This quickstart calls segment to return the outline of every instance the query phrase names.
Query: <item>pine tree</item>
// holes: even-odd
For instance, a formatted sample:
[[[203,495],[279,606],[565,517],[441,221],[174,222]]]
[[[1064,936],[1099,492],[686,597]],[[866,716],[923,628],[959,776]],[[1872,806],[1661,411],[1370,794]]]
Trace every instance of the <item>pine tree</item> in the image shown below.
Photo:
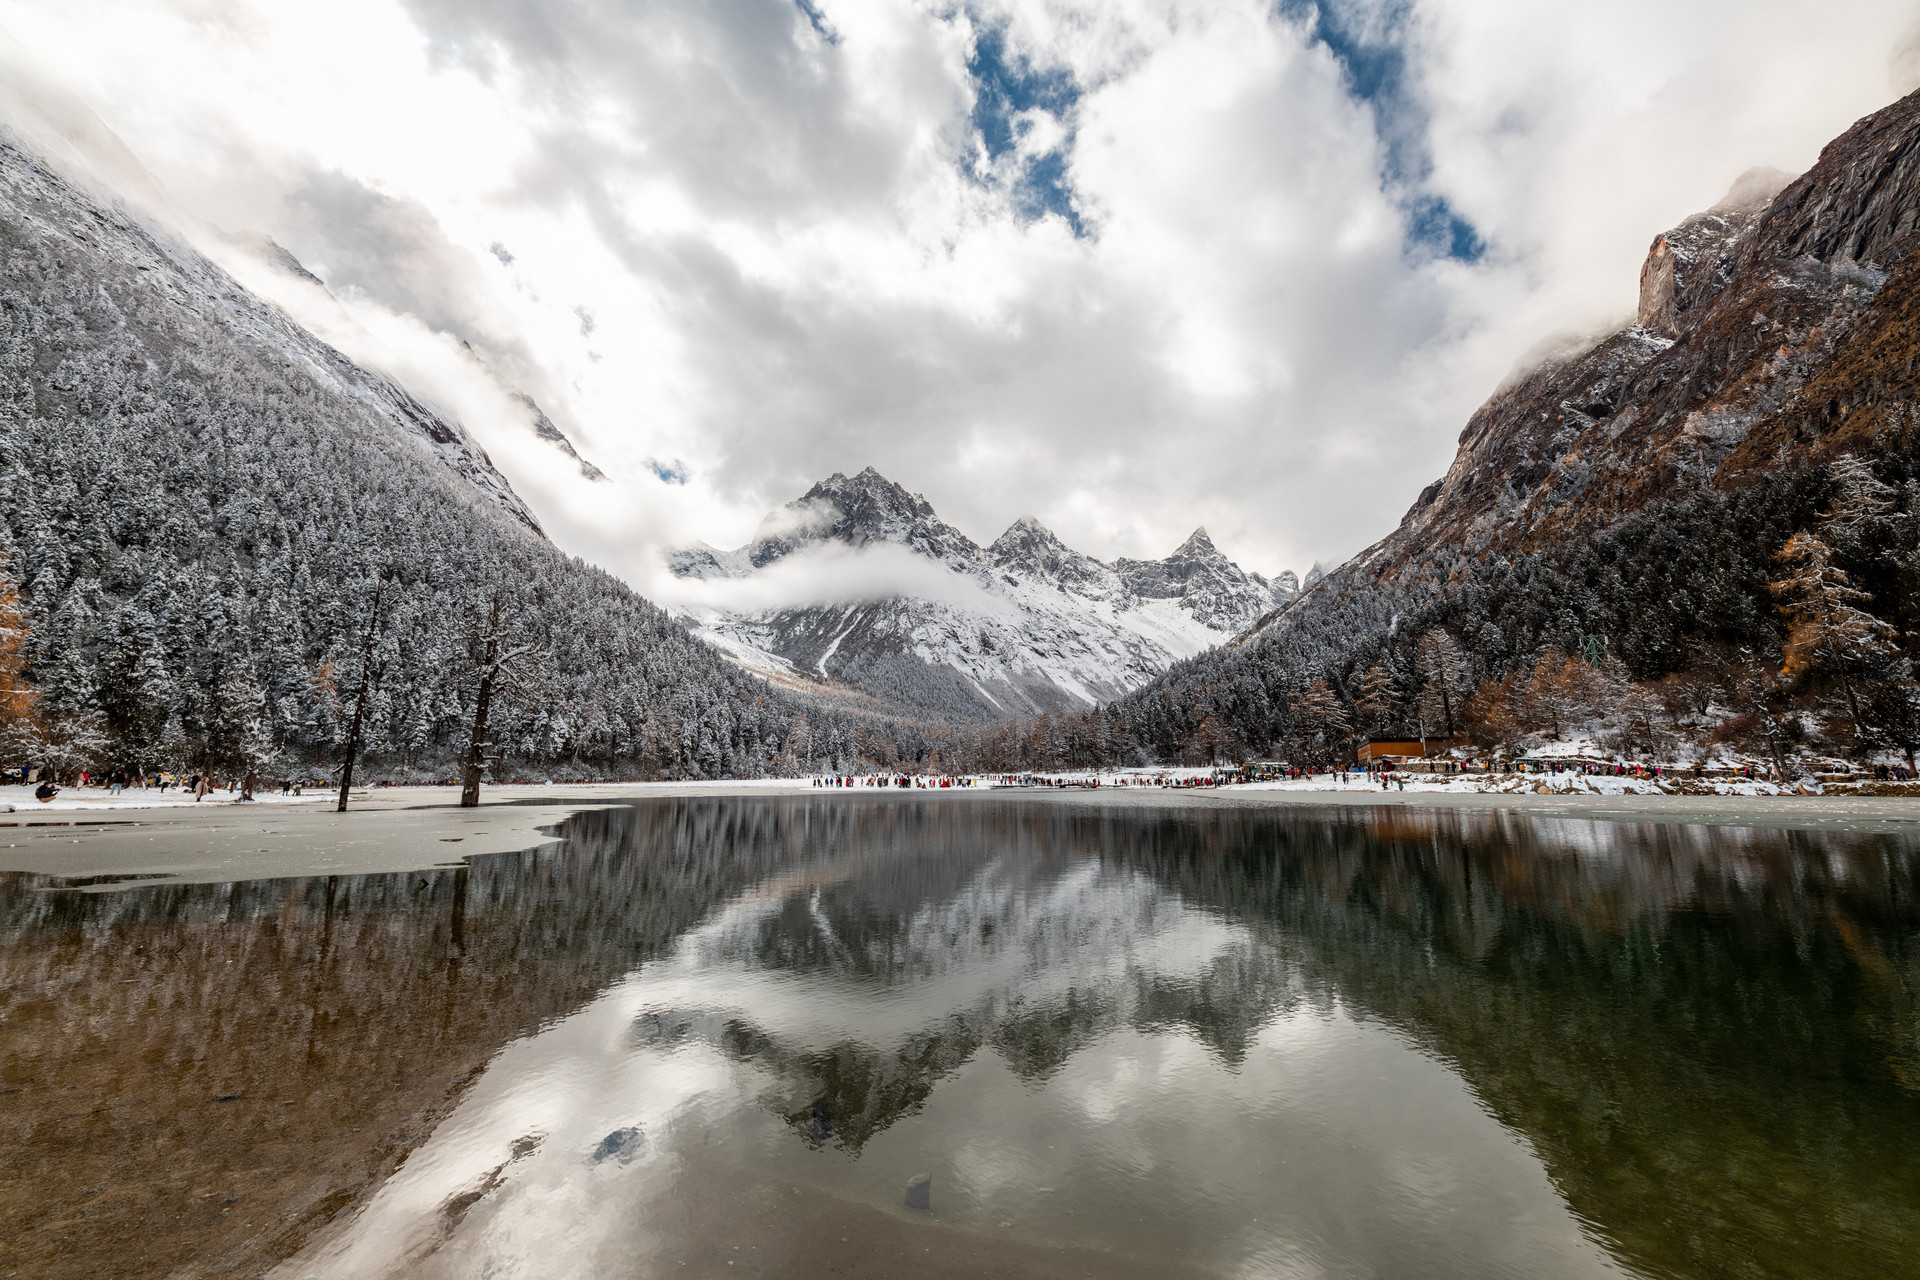
[[[1399,703],[1399,690],[1392,671],[1383,664],[1375,663],[1368,668],[1360,682],[1357,708],[1371,729],[1378,734],[1390,731]]]
[[[250,657],[238,655],[230,659],[215,696],[217,720],[208,755],[208,765],[230,770],[241,779],[241,799],[251,800],[258,775],[277,767],[280,751],[272,730],[267,695]]]
[[[1423,635],[1418,646],[1418,668],[1423,682],[1422,706],[1443,729],[1448,737],[1456,734],[1456,710],[1469,689],[1471,667],[1466,653],[1447,631],[1436,627]]]
[[[1823,521],[1827,529],[1857,539],[1895,508],[1897,490],[1877,478],[1868,462],[1858,455],[1850,454],[1837,459],[1827,469],[1835,489]]]
[[[1783,649],[1783,674],[1794,679],[1822,669],[1834,671],[1839,680],[1854,728],[1864,734],[1866,727],[1852,677],[1863,665],[1882,660],[1892,651],[1895,628],[1856,606],[1871,601],[1870,595],[1853,587],[1847,574],[1832,563],[1831,548],[1814,534],[1798,532],[1783,545],[1776,558],[1786,570],[1786,576],[1768,585],[1790,623]]]
[[[1343,758],[1353,736],[1353,724],[1347,708],[1323,677],[1313,681],[1298,701],[1297,714],[1309,733],[1317,740],[1322,758]]]

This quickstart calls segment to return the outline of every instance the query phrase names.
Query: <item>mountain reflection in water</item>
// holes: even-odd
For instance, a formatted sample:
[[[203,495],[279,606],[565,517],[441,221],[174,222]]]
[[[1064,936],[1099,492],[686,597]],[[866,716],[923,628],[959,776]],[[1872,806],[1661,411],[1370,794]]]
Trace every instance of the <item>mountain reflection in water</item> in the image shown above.
[[[1914,845],[1880,837],[1396,811],[1237,810],[841,797],[653,801],[575,816],[551,846],[436,872],[71,893],[16,875],[0,888],[0,1275],[256,1274],[284,1257],[283,1275],[1574,1275],[1747,1276],[1920,1275],[1920,915]],[[905,1207],[907,1179],[932,1174],[932,1210]]]

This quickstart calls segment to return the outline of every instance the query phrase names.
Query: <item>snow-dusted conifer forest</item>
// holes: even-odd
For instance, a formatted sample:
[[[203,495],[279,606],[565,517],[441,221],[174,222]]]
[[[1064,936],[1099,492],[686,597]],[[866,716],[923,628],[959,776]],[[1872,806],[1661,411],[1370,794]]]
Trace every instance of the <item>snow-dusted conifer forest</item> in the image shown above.
[[[482,682],[491,700],[484,751],[505,775],[740,776],[822,770],[987,770],[1282,757],[1303,765],[1341,760],[1368,736],[1451,738],[1512,752],[1582,737],[1597,751],[1678,762],[1735,753],[1784,771],[1826,758],[1912,761],[1920,733],[1911,641],[1920,622],[1920,444],[1910,406],[1920,395],[1920,93],[1858,123],[1801,179],[1768,186],[1654,241],[1637,323],[1511,380],[1472,418],[1450,473],[1422,494],[1397,530],[1222,644],[1095,708],[960,726],[919,723],[878,697],[779,690],[739,669],[613,577],[560,553],[460,426],[314,340],[193,253],[80,192],[21,151],[0,146],[0,545],[19,596],[19,671],[0,680],[34,758],[58,770],[183,768],[325,776],[356,737],[375,776],[455,778],[465,770]]]
[[[1914,680],[1914,637],[1920,630],[1920,423],[1920,92],[1857,122],[1799,179],[1768,173],[1742,179],[1719,205],[1653,240],[1635,324],[1516,375],[1472,415],[1449,473],[1419,495],[1399,527],[1220,649],[1189,659],[1098,713],[991,729],[991,751],[1086,761],[1280,756],[1304,765],[1347,759],[1365,737],[1460,737],[1483,751],[1571,750],[1682,764],[1735,755],[1785,774],[1841,762],[1913,765],[1920,742],[1920,688]]]
[[[173,769],[323,778],[336,768],[357,704],[363,702],[363,777],[455,778],[467,747],[494,600],[509,644],[534,651],[495,693],[487,736],[498,776],[759,776],[782,751],[787,769],[834,767],[856,756],[912,762],[926,749],[917,726],[798,701],[744,673],[613,577],[554,549],[472,441],[381,378],[356,368],[244,292],[201,257],[78,191],[21,150],[0,146],[0,546],[24,601],[24,676],[36,703],[16,757],[71,772]],[[806,751],[791,750],[797,723]]]

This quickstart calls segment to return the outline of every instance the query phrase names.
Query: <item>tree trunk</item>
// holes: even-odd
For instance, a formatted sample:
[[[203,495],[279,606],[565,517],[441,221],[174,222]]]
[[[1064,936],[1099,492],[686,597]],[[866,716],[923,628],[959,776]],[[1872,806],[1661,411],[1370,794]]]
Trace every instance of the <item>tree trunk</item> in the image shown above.
[[[494,673],[489,669],[482,674],[477,695],[475,713],[460,801],[460,807],[477,807],[479,803],[482,774],[485,763],[486,738]]]
[[[1847,674],[1845,662],[1839,659],[1836,664],[1855,731],[1857,736],[1864,737],[1865,731],[1854,692]]]
[[[356,691],[342,767],[342,778],[336,812],[347,811],[353,770],[359,750],[365,705],[373,678],[372,657],[379,621],[379,612],[384,586],[384,578],[376,584],[370,616],[364,636],[359,683]]]
[[[354,710],[344,751],[340,786],[336,812],[347,812],[353,770],[359,746],[362,716],[365,698],[365,681],[364,676],[356,696]]]
[[[486,739],[493,684],[502,662],[500,647],[500,599],[496,592],[491,601],[483,651],[480,656],[480,680],[476,699],[475,714],[467,756],[460,803],[460,807],[478,807],[482,773],[485,766]]]

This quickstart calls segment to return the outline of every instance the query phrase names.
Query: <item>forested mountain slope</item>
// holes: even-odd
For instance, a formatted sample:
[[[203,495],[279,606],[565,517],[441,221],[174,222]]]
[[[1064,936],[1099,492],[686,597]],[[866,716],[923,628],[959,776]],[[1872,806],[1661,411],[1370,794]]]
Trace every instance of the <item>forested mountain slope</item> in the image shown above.
[[[1216,548],[1202,528],[1164,560],[1097,560],[1067,547],[1036,519],[1022,518],[984,548],[940,519],[928,502],[869,468],[853,477],[835,474],[767,518],[755,540],[732,552],[700,546],[672,553],[668,564],[683,579],[774,581],[806,561],[847,593],[828,602],[741,610],[715,609],[699,614],[703,632],[756,669],[837,681],[929,717],[977,721],[1087,708],[1143,685],[1178,660],[1225,641],[1298,589],[1290,572],[1274,581],[1243,571]],[[874,590],[875,575],[913,581]]]
[[[473,712],[473,653],[493,598],[500,598],[509,641],[533,648],[492,725],[511,771],[753,775],[785,747],[807,762],[850,757],[857,738],[877,755],[916,748],[913,728],[856,721],[809,705],[814,723],[791,742],[800,705],[737,669],[624,584],[547,544],[532,516],[466,433],[386,379],[360,369],[245,292],[211,263],[125,212],[89,197],[29,154],[0,142],[0,547],[25,599],[26,675],[38,693],[38,740],[9,756],[135,770],[170,767],[326,773],[335,756],[371,629],[369,750],[380,773],[448,776]]]
[[[1638,322],[1512,380],[1471,417],[1447,475],[1423,492],[1397,529],[1217,652],[1197,658],[1111,708],[1125,741],[1162,758],[1230,742],[1240,749],[1338,757],[1362,734],[1470,727],[1490,741],[1563,728],[1571,708],[1626,724],[1620,699],[1639,699],[1642,749],[1657,750],[1662,732],[1690,719],[1711,737],[1775,755],[1801,747],[1848,755],[1920,745],[1908,648],[1916,622],[1917,464],[1913,408],[1920,378],[1920,94],[1856,123],[1799,179],[1750,174],[1720,206],[1655,239],[1642,273]],[[1570,681],[1584,690],[1561,699],[1550,688]],[[1579,654],[1593,680],[1565,664]]]

